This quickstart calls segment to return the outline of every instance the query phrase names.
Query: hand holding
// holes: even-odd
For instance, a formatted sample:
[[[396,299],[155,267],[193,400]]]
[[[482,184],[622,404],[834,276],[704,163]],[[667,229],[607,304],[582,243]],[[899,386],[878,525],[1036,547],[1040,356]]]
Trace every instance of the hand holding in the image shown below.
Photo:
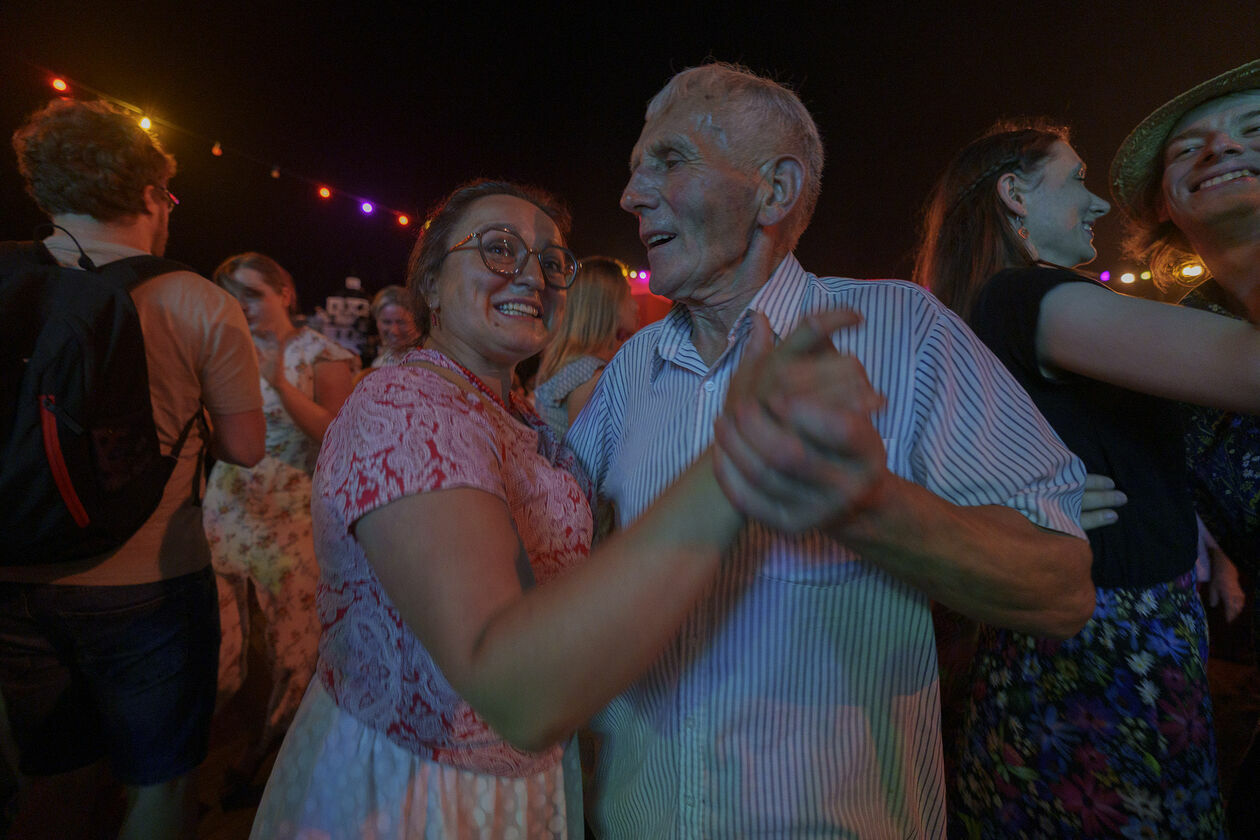
[[[773,528],[788,531],[807,530],[849,516],[874,503],[889,477],[883,444],[871,420],[871,414],[883,406],[884,398],[873,389],[860,362],[836,350],[830,337],[834,331],[861,324],[861,316],[845,309],[809,316],[775,349],[769,324],[761,313],[754,313],[753,332],[741,366],[733,378],[723,414],[715,425],[715,474],[734,507]]]

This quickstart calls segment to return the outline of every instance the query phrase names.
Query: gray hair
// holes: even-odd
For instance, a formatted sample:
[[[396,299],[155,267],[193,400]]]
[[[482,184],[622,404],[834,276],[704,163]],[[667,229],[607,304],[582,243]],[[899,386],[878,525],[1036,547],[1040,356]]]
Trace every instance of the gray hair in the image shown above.
[[[712,62],[680,71],[649,101],[645,116],[649,121],[679,102],[695,98],[712,104],[713,111],[732,115],[735,138],[728,134],[721,136],[737,162],[751,169],[760,163],[759,158],[771,154],[790,153],[800,160],[804,168],[803,192],[794,210],[788,245],[793,248],[810,222],[819,197],[824,163],[824,149],[816,123],[796,93],[783,85],[735,63]]]

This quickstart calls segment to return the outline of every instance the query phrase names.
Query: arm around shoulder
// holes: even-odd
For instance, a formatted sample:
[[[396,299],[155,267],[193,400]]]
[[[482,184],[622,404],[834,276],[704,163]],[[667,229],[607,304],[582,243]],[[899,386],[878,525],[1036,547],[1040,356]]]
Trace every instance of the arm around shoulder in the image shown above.
[[[1044,365],[1156,396],[1244,413],[1260,413],[1260,328],[1248,322],[1194,309],[1122,295],[1088,282],[1065,283],[1048,292],[1042,301],[1037,328],[1037,352]]]

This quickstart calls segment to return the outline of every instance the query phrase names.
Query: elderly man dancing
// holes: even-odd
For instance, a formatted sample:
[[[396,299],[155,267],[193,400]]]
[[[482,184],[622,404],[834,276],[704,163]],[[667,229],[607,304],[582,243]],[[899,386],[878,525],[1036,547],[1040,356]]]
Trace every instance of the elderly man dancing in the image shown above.
[[[678,73],[650,102],[621,206],[636,216],[652,270],[651,289],[676,301],[668,317],[631,338],[608,368],[568,438],[624,524],[635,520],[712,439],[730,379],[749,348],[786,335],[809,313],[846,307],[861,316],[833,339],[846,358],[839,376],[752,367],[767,387],[759,404],[732,406],[716,427],[724,489],[762,524],[747,524],[711,589],[661,659],[596,718],[592,728],[603,738],[593,823],[601,836],[943,836],[944,808],[938,691],[929,602],[932,598],[986,622],[1062,638],[1079,630],[1093,607],[1088,548],[1077,525],[1083,473],[1020,389],[961,322],[920,288],[897,281],[864,282],[809,274],[791,253],[812,214],[820,189],[823,151],[815,124],[795,93],[731,64],[711,64]],[[846,511],[826,528],[791,534],[797,506],[761,503],[781,485],[784,499],[799,498],[802,486]],[[766,446],[778,428],[783,446]],[[884,399],[867,399],[871,385]]]

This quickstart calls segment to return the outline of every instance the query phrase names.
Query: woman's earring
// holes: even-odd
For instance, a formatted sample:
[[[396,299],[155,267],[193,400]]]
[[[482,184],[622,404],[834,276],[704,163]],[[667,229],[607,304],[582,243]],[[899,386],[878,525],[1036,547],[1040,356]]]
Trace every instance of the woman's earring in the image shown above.
[[[1020,216],[1016,216],[1017,233],[1022,239],[1027,240],[1029,239],[1029,232],[1024,222],[1024,217]]]
[[[437,308],[430,308],[430,329],[440,328],[440,317]]]

